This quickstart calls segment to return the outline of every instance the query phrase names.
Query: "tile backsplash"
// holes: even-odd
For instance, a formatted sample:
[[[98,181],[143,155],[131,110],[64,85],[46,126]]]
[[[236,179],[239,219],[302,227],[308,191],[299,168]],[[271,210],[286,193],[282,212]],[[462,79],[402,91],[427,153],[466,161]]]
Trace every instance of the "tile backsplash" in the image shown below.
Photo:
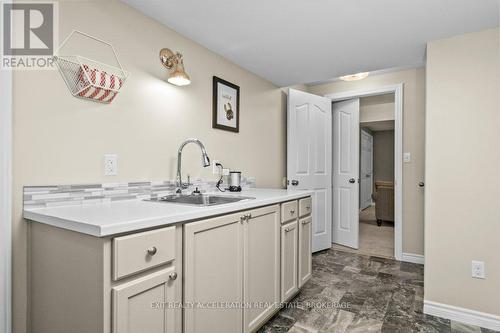
[[[24,208],[38,208],[101,203],[123,200],[143,200],[171,194],[175,193],[175,182],[171,181],[153,181],[151,182],[130,182],[85,184],[63,185],[35,186],[25,186],[23,194],[24,204]],[[198,180],[193,182],[187,191],[188,193],[197,187],[201,192],[205,191],[209,192],[216,191],[215,181],[210,181]],[[255,187],[255,180],[251,178],[247,179],[243,178],[241,184],[243,188],[250,188]]]

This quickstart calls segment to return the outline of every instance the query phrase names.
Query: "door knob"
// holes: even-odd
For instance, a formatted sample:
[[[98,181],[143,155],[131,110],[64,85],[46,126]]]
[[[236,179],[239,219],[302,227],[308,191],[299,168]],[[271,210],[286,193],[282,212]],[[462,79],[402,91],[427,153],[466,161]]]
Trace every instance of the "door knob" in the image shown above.
[[[169,277],[170,280],[176,280],[178,276],[179,275],[175,272],[174,272],[170,274]]]
[[[292,180],[291,183],[293,186],[297,186],[299,183],[299,181],[297,180]]]
[[[349,178],[349,183],[351,183],[352,184],[356,182],[355,178],[351,178],[350,180]]]
[[[425,183],[423,182],[419,182],[418,186],[420,187],[424,187],[425,185]]]

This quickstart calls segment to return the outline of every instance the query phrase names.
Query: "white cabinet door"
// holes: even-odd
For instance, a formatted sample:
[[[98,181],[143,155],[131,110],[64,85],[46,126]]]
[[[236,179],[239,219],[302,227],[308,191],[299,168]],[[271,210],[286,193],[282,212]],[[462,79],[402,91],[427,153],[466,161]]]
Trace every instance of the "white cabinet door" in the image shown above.
[[[215,309],[206,307],[216,304],[241,304],[243,297],[243,227],[242,213],[229,215],[187,224],[184,227],[184,298],[188,306],[184,311],[184,333],[235,333],[242,332],[243,328],[242,311],[240,307],[230,307]]]
[[[175,307],[167,306],[175,301],[180,302],[180,297],[176,298],[174,284],[176,283],[175,276],[175,266],[167,269],[160,271],[118,286],[112,289],[113,305],[113,333],[175,333]]]
[[[332,101],[327,98],[292,89],[289,89],[288,102],[287,131],[287,169],[288,189],[305,189],[314,191],[313,202],[313,209],[315,213],[313,217],[312,240],[312,252],[330,248],[332,241],[332,206],[332,171],[331,166],[332,162]]]
[[[298,229],[299,227],[298,236],[299,239],[298,244],[298,248],[299,252],[298,257],[298,287],[300,288],[311,278],[312,274],[312,260],[311,245],[312,223],[312,219],[311,215],[299,220]]]
[[[332,236],[333,242],[339,244],[357,249],[359,238],[358,232],[359,226],[359,186],[358,182],[359,178],[359,98],[345,101],[334,103],[333,108],[333,131],[334,135],[333,142],[333,224]]]
[[[244,333],[253,332],[272,315],[279,303],[280,297],[280,206],[276,205],[253,210],[249,212],[244,212],[251,216],[244,224],[244,284],[243,295],[245,304],[253,305],[243,310],[244,324]],[[267,306],[256,306],[260,304],[259,303]]]
[[[297,221],[281,226],[281,301],[284,302],[289,300],[298,290],[298,236]]]

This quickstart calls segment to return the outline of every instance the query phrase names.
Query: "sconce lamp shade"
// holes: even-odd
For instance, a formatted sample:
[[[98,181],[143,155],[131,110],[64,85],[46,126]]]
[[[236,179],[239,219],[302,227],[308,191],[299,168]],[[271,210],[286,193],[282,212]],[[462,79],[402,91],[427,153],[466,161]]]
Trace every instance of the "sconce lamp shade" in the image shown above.
[[[173,53],[169,48],[165,48],[160,51],[160,59],[163,65],[168,69],[172,71],[169,75],[167,81],[172,84],[179,86],[189,85],[191,82],[189,75],[185,71],[182,56],[179,52]]]

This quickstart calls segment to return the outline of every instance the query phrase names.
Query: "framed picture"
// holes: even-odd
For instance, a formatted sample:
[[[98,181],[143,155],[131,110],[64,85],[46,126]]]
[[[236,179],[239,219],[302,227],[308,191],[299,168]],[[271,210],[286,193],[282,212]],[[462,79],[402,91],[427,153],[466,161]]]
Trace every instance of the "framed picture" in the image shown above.
[[[239,86],[231,83],[215,76],[213,78],[213,116],[212,127],[215,128],[235,132],[239,132],[239,112],[240,114],[239,102],[240,96],[239,94],[240,90]]]

